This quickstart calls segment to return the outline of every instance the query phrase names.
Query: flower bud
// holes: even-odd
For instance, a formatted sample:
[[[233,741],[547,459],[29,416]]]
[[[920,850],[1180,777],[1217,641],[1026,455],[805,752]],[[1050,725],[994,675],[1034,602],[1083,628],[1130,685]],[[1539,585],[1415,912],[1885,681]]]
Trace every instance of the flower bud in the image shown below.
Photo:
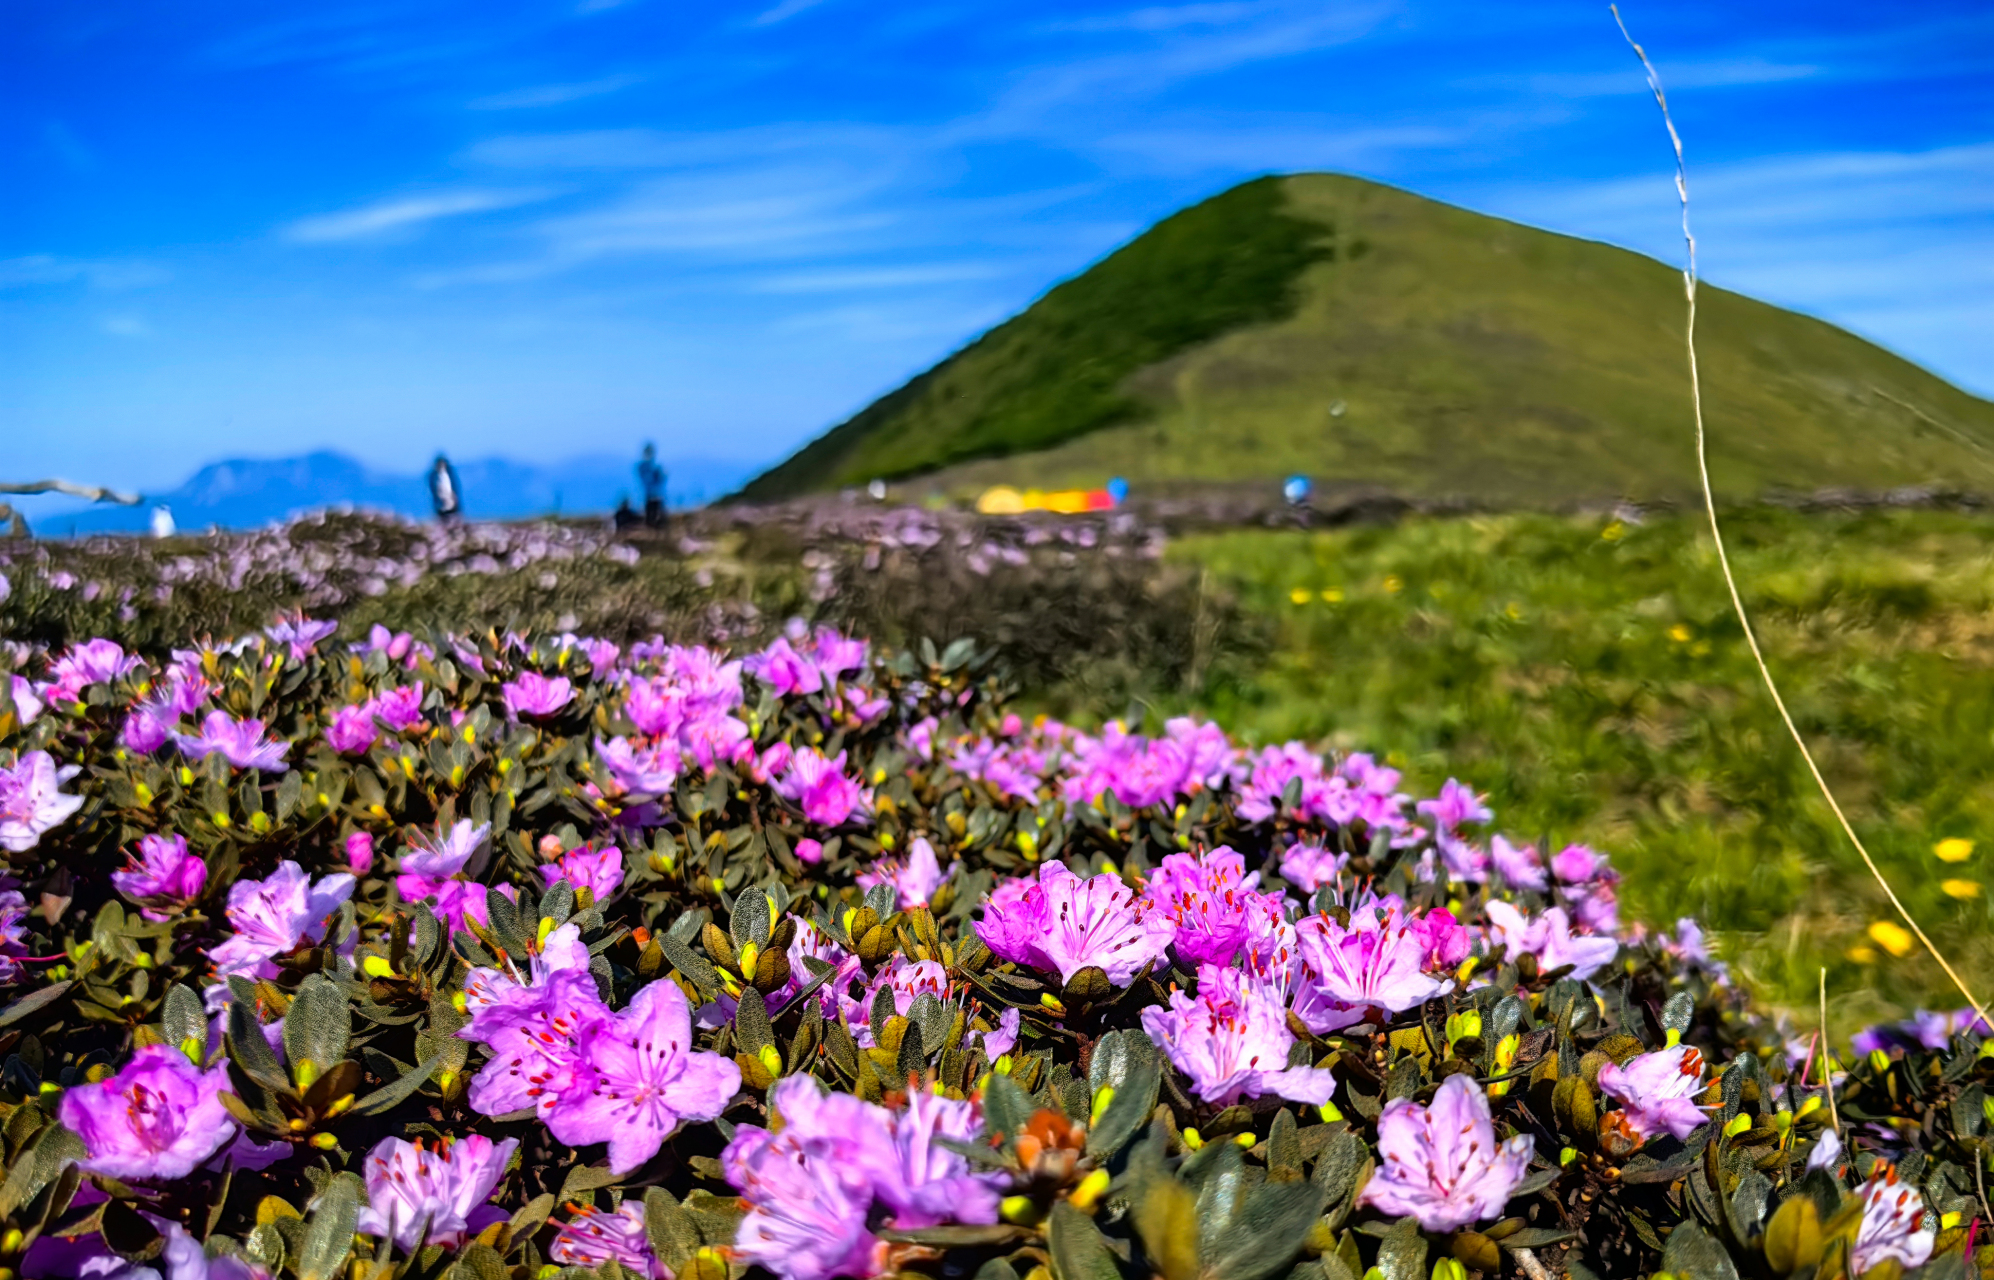
[[[1451,1016],[1446,1020],[1445,1029],[1446,1039],[1449,1045],[1463,1039],[1480,1037],[1483,1029],[1483,1020],[1479,1011],[1470,1009]]]
[[[1802,1119],[1823,1108],[1824,1104],[1822,1097],[1814,1094],[1803,1101],[1795,1114],[1795,1119]]]
[[[295,1067],[293,1073],[295,1081],[300,1089],[308,1089],[323,1073],[316,1062],[309,1058],[301,1058]]]
[[[1435,1262],[1431,1272],[1431,1280],[1467,1280],[1467,1271],[1462,1262],[1450,1256],[1441,1258]]]
[[[391,964],[385,957],[378,955],[368,955],[362,960],[361,967],[363,972],[372,978],[387,978],[393,976],[394,970]]]
[[[465,1014],[468,1010],[468,1002],[465,992],[460,990],[451,995],[451,1005],[458,1014]]]
[[[14,1254],[22,1250],[25,1241],[24,1232],[19,1228],[9,1228],[4,1236],[0,1236],[0,1253]]]
[[[780,1054],[773,1045],[763,1045],[758,1052],[757,1056],[759,1061],[769,1072],[773,1076],[781,1076],[783,1069],[783,1062]]]
[[[1029,1196],[1014,1195],[1004,1198],[1000,1203],[1000,1216],[1004,1221],[1020,1225],[1026,1225],[1036,1221],[1038,1215],[1036,1204]]]
[[[1096,1169],[1088,1173],[1085,1177],[1069,1196],[1069,1202],[1074,1207],[1083,1211],[1091,1210],[1100,1197],[1109,1188],[1111,1177],[1106,1169]]]
[[[1050,993],[1041,993],[1040,1003],[1043,1007],[1056,1014],[1063,1016],[1067,1010],[1061,1001]]]
[[[547,940],[555,928],[555,920],[550,916],[544,916],[539,919],[536,933],[535,944],[536,949],[544,948]]]
[[[1095,1092],[1091,1105],[1090,1120],[1090,1125],[1098,1124],[1103,1114],[1111,1104],[1115,1096],[1115,1091],[1112,1085],[1104,1085]]]
[[[1183,1144],[1187,1150],[1196,1151],[1202,1149],[1204,1142],[1199,1130],[1193,1127],[1186,1127],[1181,1132],[1180,1137]]]
[[[357,876],[364,876],[373,868],[375,856],[373,836],[369,832],[355,831],[347,836],[344,848],[350,871]]]
[[[1881,1074],[1889,1069],[1891,1061],[1888,1053],[1880,1047],[1869,1052],[1868,1061],[1873,1071]]]
[[[1333,1123],[1344,1119],[1344,1115],[1333,1102],[1326,1102],[1318,1107],[1320,1118],[1326,1123]]]
[[[198,1037],[190,1036],[183,1039],[178,1046],[183,1054],[196,1066],[201,1066],[204,1055],[205,1045]]]
[[[337,1146],[337,1139],[335,1135],[329,1132],[322,1132],[314,1135],[309,1142],[312,1146],[321,1150],[331,1150]]]
[[[1569,1166],[1578,1156],[1577,1149],[1570,1147],[1564,1147],[1559,1154],[1559,1163],[1561,1167]]]
[[[1256,1145],[1258,1140],[1253,1132],[1249,1131],[1235,1135],[1234,1140],[1235,1144],[1245,1149],[1250,1149]]]
[[[1752,1121],[1749,1115],[1740,1113],[1724,1126],[1723,1130],[1724,1136],[1734,1136],[1748,1132],[1752,1127]]]

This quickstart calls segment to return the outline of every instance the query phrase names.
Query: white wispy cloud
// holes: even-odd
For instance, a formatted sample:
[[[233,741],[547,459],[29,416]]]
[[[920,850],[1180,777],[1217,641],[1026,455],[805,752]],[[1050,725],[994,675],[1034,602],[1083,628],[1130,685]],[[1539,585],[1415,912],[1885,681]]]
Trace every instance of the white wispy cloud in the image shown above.
[[[957,262],[894,266],[849,267],[800,272],[764,278],[753,285],[755,291],[770,293],[808,293],[895,290],[990,279],[1002,273],[1000,265],[987,262]]]
[[[443,218],[513,208],[547,199],[554,193],[543,189],[529,190],[464,190],[393,198],[346,211],[305,218],[287,224],[282,230],[283,238],[302,243],[325,243],[359,239],[412,228]]]
[[[779,3],[757,15],[753,20],[753,25],[760,27],[776,25],[820,5],[824,0],[781,0]]]
[[[0,288],[10,288],[77,283],[104,290],[120,290],[156,286],[172,279],[171,271],[155,264],[133,261],[69,259],[47,254],[34,254],[0,260]]]
[[[485,96],[473,100],[466,105],[471,109],[484,111],[526,109],[560,105],[615,93],[642,82],[643,77],[633,74],[619,74],[587,81],[533,86]]]
[[[1783,83],[1826,75],[1829,69],[1820,63],[1779,61],[1760,57],[1741,57],[1729,59],[1658,64],[1658,72],[1667,90],[1743,87]],[[1531,93],[1567,98],[1625,95],[1646,96],[1650,90],[1637,64],[1597,72],[1548,73],[1529,76],[1526,83]]]
[[[108,335],[129,338],[144,338],[152,336],[154,331],[151,325],[140,316],[130,313],[121,313],[104,317],[100,323],[100,330]]]

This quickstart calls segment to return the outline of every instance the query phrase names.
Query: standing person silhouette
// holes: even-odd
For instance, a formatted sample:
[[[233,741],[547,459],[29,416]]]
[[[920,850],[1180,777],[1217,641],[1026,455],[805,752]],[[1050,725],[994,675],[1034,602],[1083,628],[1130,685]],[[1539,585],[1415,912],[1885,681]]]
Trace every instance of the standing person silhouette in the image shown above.
[[[444,523],[454,523],[461,519],[461,490],[457,474],[445,455],[439,452],[434,461],[429,476],[429,485],[436,517]]]
[[[665,493],[667,474],[662,466],[657,462],[655,444],[647,442],[643,448],[640,460],[635,468],[643,494],[643,515],[646,526],[657,527],[663,523],[665,511]]]

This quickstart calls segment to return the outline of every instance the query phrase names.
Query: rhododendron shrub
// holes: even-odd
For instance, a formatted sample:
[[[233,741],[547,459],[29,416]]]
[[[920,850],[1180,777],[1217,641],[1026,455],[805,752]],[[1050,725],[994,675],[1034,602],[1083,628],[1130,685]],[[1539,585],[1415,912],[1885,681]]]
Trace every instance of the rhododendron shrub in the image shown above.
[[[1865,1031],[1852,1054],[1755,1011],[1692,923],[1625,925],[1607,851],[1513,836],[1468,780],[1418,795],[1380,758],[1288,743],[1248,750],[1203,720],[1085,728],[1015,712],[968,644],[898,653],[803,623],[741,651],[573,635],[366,633],[293,614],[241,640],[138,653],[108,641],[0,649],[0,845],[9,860],[0,889],[0,1267],[19,1275],[221,1276],[1063,1277],[1756,1276],[1959,1275],[1986,1235],[1975,1163],[1988,1155],[1986,1024],[1968,1010]]]

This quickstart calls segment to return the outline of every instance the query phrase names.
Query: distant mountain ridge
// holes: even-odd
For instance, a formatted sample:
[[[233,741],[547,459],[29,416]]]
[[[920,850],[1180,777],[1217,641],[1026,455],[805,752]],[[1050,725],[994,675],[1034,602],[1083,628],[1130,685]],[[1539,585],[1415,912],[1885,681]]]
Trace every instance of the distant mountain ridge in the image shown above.
[[[748,483],[742,496],[766,501],[885,480],[964,497],[991,485],[1087,488],[1121,475],[1142,491],[1221,482],[1277,483],[1288,474],[1383,488],[1411,498],[1531,506],[1615,498],[1685,500],[1696,494],[1680,271],[1648,256],[1483,215],[1359,178],[1321,173],[1255,178],[1172,215]],[[1722,496],[1749,500],[1775,491],[1927,485],[1984,490],[1994,485],[1994,407],[1886,350],[1822,321],[1707,285],[1699,294],[1699,347],[1713,484]]]
[[[180,531],[193,531],[210,527],[251,528],[313,510],[346,505],[427,517],[432,509],[425,476],[379,471],[345,454],[328,450],[279,459],[228,459],[204,466],[176,489],[148,495],[139,507],[92,506],[40,514],[35,529],[45,536],[146,530],[155,504],[167,504]],[[545,466],[498,458],[453,461],[462,487],[465,515],[471,519],[520,519],[553,514],[610,513],[624,496],[641,505],[633,458],[587,456]],[[731,490],[754,471],[755,464],[705,458],[666,460],[668,501],[675,507],[699,505]]]

